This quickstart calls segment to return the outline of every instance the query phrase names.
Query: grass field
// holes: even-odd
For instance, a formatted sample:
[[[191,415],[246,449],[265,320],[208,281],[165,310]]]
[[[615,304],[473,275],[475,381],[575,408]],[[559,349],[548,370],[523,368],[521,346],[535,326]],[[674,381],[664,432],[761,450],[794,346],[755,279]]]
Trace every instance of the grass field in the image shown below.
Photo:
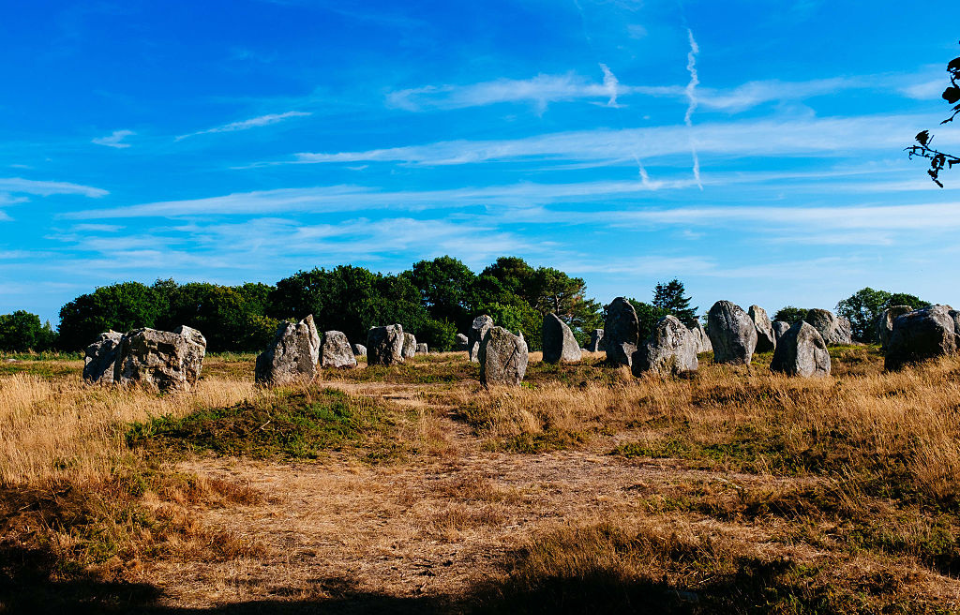
[[[833,348],[833,377],[816,380],[791,379],[769,373],[770,354],[757,356],[750,367],[718,366],[702,355],[700,373],[687,379],[634,378],[626,368],[606,368],[599,353],[575,365],[546,365],[534,354],[523,387],[484,389],[463,353],[420,356],[402,366],[327,372],[312,386],[265,390],[254,387],[252,355],[208,356],[200,384],[190,393],[168,394],[83,386],[77,357],[26,357],[0,366],[0,612],[297,613],[409,612],[414,613],[960,613],[960,358],[951,357],[889,375],[875,347]]]

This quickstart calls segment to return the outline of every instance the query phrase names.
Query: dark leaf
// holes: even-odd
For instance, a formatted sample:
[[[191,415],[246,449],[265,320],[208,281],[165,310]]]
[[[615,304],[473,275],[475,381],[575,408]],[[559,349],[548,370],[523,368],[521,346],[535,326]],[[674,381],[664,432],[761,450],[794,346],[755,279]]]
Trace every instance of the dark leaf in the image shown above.
[[[942,98],[951,104],[957,103],[960,99],[960,87],[952,86],[943,91]]]
[[[916,135],[915,139],[923,146],[926,146],[929,140],[930,135],[928,130],[924,130]]]
[[[959,57],[952,60],[948,63],[947,70],[951,72],[960,71],[960,57]]]

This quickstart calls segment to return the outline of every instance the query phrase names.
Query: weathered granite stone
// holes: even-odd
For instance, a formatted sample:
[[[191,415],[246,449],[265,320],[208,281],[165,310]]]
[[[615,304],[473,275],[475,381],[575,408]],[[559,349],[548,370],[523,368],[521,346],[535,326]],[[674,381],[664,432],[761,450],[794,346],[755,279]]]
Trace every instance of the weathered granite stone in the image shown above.
[[[663,376],[694,372],[698,370],[698,359],[697,354],[699,346],[697,335],[674,316],[668,315],[659,320],[649,338],[639,347],[632,360],[631,372],[638,377],[647,372],[652,372]]]
[[[775,350],[776,344],[776,336],[769,318],[766,311],[762,307],[755,305],[751,305],[748,311],[748,315],[755,324],[758,335],[758,339],[755,352],[769,352]]]
[[[84,380],[89,383],[114,384],[114,374],[116,362],[118,357],[123,334],[112,330],[101,334],[97,341],[86,348],[83,375]]]
[[[413,334],[405,332],[402,352],[404,358],[412,358],[416,355],[417,349],[417,343],[416,338]]]
[[[956,353],[958,349],[958,313],[942,305],[935,305],[931,307],[912,311],[896,318],[893,323],[893,329],[886,349],[885,366],[886,370],[898,370],[909,364]]]
[[[882,349],[886,349],[893,331],[893,322],[898,317],[913,311],[912,307],[904,305],[889,306],[880,316],[877,323],[876,332],[878,340]]]
[[[273,341],[269,347],[257,357],[255,369],[255,381],[260,384],[275,386],[311,382],[317,375],[320,350],[320,337],[315,326],[313,316],[309,315],[298,323],[282,322],[278,327]]]
[[[486,332],[479,349],[480,381],[486,385],[506,385],[519,386],[525,374],[528,362],[528,350],[527,345],[521,336],[514,335],[502,327],[490,327]]]
[[[633,305],[624,297],[617,297],[607,306],[604,331],[604,339],[606,346],[607,361],[612,364],[619,365],[630,365],[639,342],[639,321]]]
[[[711,308],[708,314],[709,336],[714,350],[714,362],[723,363],[749,365],[757,343],[757,332],[754,322],[747,313],[738,306],[728,301],[718,301]]]
[[[475,318],[468,333],[468,347],[469,357],[471,362],[478,362],[480,345],[487,330],[494,326],[493,318],[488,315],[482,315]]]
[[[552,312],[543,317],[542,332],[543,361],[550,363],[569,362],[576,362],[581,360],[581,350],[570,328],[558,317]]]
[[[114,373],[114,382],[121,385],[136,384],[162,390],[187,390],[195,384],[200,375],[207,341],[199,331],[185,326],[181,326],[171,332],[161,331],[148,328],[136,329],[125,334],[122,339]]]
[[[713,352],[713,347],[709,337],[701,322],[697,322],[697,324],[689,330],[692,332],[697,343],[697,353]]]
[[[772,326],[777,343],[785,332],[791,328],[791,324],[785,321],[778,321],[773,321]]]
[[[810,377],[830,376],[831,362],[827,347],[818,330],[805,321],[799,321],[793,325],[781,336],[774,353],[770,368],[774,372],[782,373],[793,376]]]
[[[353,344],[352,349],[355,357],[360,356],[367,356],[367,351],[366,346],[359,344]]]
[[[599,352],[605,350],[604,331],[603,329],[596,329],[591,333],[591,337],[586,349],[591,352]]]
[[[424,343],[418,343],[416,349],[416,354],[428,354],[429,352],[429,348],[428,344]]]
[[[403,349],[405,338],[404,333],[400,324],[388,325],[390,326],[373,327],[369,329],[367,339],[368,365],[383,365],[387,366],[404,363]]]
[[[326,368],[355,368],[357,365],[355,355],[346,335],[342,332],[338,331],[326,331],[323,335],[320,348],[320,366]]]
[[[457,333],[455,339],[455,350],[468,350],[470,346],[468,337],[462,333]]]
[[[827,310],[815,308],[808,311],[804,318],[804,320],[816,328],[827,345],[847,345],[853,343],[852,334],[852,327],[848,319],[844,317],[839,317]]]

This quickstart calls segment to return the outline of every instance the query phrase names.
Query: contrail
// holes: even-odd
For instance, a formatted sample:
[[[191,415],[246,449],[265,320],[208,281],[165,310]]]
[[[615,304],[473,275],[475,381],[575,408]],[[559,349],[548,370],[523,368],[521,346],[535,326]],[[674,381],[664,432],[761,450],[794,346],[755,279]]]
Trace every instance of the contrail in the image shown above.
[[[697,107],[698,103],[695,90],[699,82],[696,66],[696,57],[699,53],[699,48],[692,32],[688,27],[688,35],[690,47],[687,57],[687,69],[690,75],[690,80],[686,86],[685,91],[688,101],[688,106],[684,120],[687,127],[691,129],[690,138],[690,144],[693,161],[693,173],[698,186],[702,192],[703,188],[700,176],[700,167],[699,160],[692,131],[692,116]]]

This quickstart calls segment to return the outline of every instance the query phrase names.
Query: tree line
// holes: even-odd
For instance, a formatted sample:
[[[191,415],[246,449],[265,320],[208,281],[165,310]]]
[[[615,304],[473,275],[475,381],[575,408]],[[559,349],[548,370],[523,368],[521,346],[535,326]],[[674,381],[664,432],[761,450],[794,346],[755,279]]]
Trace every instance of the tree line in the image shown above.
[[[568,324],[584,346],[594,328],[603,328],[604,306],[586,295],[586,282],[551,267],[532,267],[519,257],[501,257],[477,274],[455,257],[445,256],[418,262],[402,274],[384,274],[349,265],[300,271],[271,285],[256,283],[228,286],[197,282],[179,284],[172,280],[158,280],[151,285],[129,282],[100,287],[63,305],[57,330],[24,310],[0,316],[0,352],[59,350],[72,352],[83,349],[106,330],[125,331],[141,327],[171,330],[182,324],[198,329],[207,339],[209,352],[260,351],[271,341],[279,323],[313,314],[319,329],[343,331],[353,343],[364,343],[369,327],[397,323],[437,350],[452,350],[458,332],[467,332],[474,317],[488,313],[497,324],[522,333],[532,350],[540,350],[543,316],[553,312]],[[837,311],[851,320],[857,341],[875,342],[874,322],[888,305],[906,304],[916,308],[930,305],[914,296],[865,288],[837,304]],[[655,285],[650,303],[628,298],[638,313],[641,337],[646,337],[660,318],[671,313],[691,328],[698,323],[698,310],[678,279]],[[794,322],[807,312],[789,305],[777,312],[773,318]]]

